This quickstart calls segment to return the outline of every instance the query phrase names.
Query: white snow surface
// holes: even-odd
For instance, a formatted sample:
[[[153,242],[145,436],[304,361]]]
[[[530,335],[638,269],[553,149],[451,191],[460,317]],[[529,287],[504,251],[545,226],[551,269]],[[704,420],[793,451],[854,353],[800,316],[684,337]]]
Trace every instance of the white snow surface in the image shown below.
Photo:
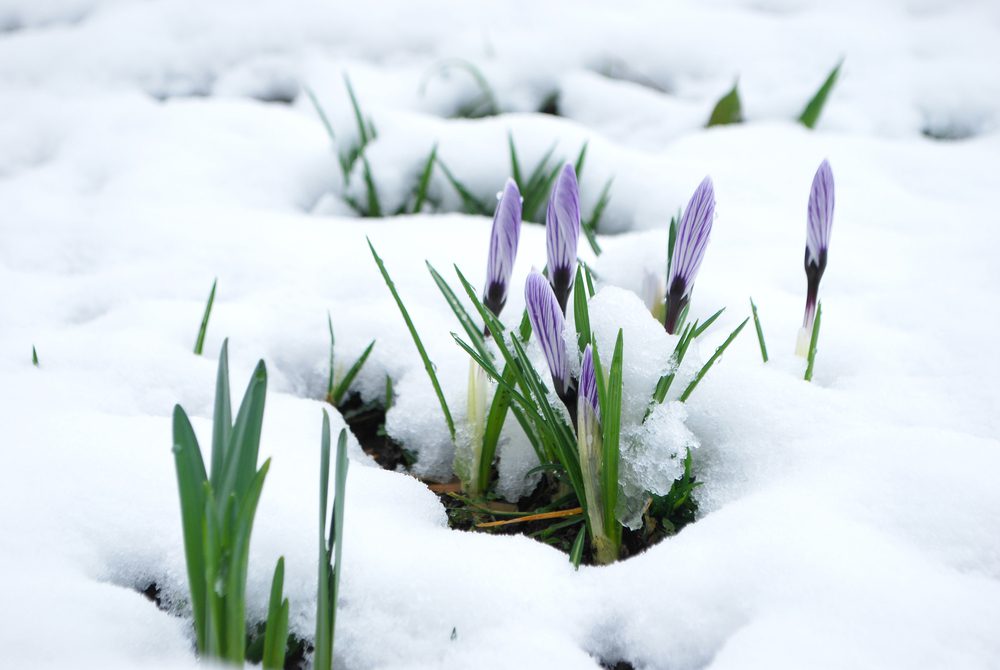
[[[694,450],[701,516],[681,533],[620,564],[574,571],[564,554],[528,538],[451,531],[439,500],[415,476],[378,469],[352,439],[336,655],[337,668],[591,668],[622,659],[639,668],[994,668],[1000,666],[1000,415],[996,168],[1000,152],[1000,5],[989,0],[732,0],[655,2],[364,3],[156,0],[1,0],[0,10],[0,358],[3,465],[0,469],[0,631],[5,668],[195,668],[169,424],[175,402],[187,409],[203,442],[209,438],[217,352],[229,336],[234,396],[239,396],[258,357],[270,372],[261,456],[272,458],[252,542],[248,588],[250,618],[263,618],[274,561],[284,554],[292,630],[308,637],[313,631],[319,443],[327,360],[326,311],[332,313],[341,365],[378,341],[355,387],[366,398],[378,397],[389,374],[399,395],[388,425],[423,454],[423,473],[446,473],[450,458],[447,430],[413,344],[364,244],[367,235],[386,262],[432,357],[456,415],[463,417],[468,360],[448,334],[458,327],[425,269],[426,259],[450,279],[456,262],[475,284],[483,280],[490,220],[456,213],[357,219],[343,201],[361,182],[345,187],[326,132],[301,90],[312,87],[344,142],[356,132],[341,77],[346,70],[379,131],[368,157],[388,211],[403,201],[431,146],[477,195],[498,191],[508,173],[507,132],[513,132],[523,164],[532,165],[554,142],[565,159],[590,141],[580,196],[587,213],[612,175],[612,198],[603,225],[601,257],[582,250],[606,286],[594,301],[594,323],[603,352],[625,327],[627,393],[639,399],[664,365],[671,340],[644,321],[639,299],[647,273],[664,273],[667,221],[707,173],[717,185],[717,220],[694,295],[692,319],[728,309],[691,354],[687,377],[758,303],[772,361],[764,366],[749,326],[684,406],[666,404],[651,428]],[[824,317],[814,383],[802,382],[803,362],[792,355],[804,300],[802,257],[808,184],[824,156],[835,169],[837,201],[829,264],[821,289]],[[492,84],[502,115],[474,121],[446,118],[479,93],[462,70],[422,82],[428,69],[451,57],[474,63]],[[543,230],[525,225],[505,321],[519,318],[524,276],[545,263]],[[843,73],[815,132],[791,121],[841,56]],[[712,105],[738,77],[748,123],[703,130]],[[513,496],[532,460],[529,446],[510,435],[501,452],[501,485]],[[220,281],[203,358],[190,353],[210,286]],[[448,209],[460,201],[437,171],[430,192]],[[174,613],[162,612],[136,592],[156,582]],[[641,462],[644,477],[675,473],[676,463]],[[556,91],[561,117],[534,113]],[[967,137],[944,143],[924,132]]]

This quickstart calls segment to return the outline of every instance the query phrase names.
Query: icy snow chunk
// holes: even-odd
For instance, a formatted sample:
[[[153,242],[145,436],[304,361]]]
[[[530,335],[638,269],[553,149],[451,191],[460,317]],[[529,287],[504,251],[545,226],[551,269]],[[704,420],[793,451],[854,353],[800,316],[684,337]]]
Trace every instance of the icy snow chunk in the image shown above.
[[[396,397],[395,403],[386,414],[385,428],[391,438],[415,454],[416,460],[411,471],[419,477],[439,481],[447,481],[451,478],[455,449],[439,401],[432,389],[425,370],[421,368],[412,368],[394,386]],[[465,399],[449,393],[445,396],[452,414],[463,427],[466,408]]]
[[[496,490],[506,500],[514,502],[531,493],[537,485],[542,475],[540,471],[528,475],[531,470],[539,465],[538,457],[530,441],[514,417],[508,414],[498,447],[499,458]]]
[[[679,400],[656,405],[645,422],[640,425],[624,429],[621,438],[620,482],[619,499],[616,514],[620,521],[630,528],[635,529],[641,525],[641,515],[648,494],[666,495],[674,482],[683,475],[685,458],[689,450],[698,446],[698,440],[685,424],[687,413],[685,406]]]

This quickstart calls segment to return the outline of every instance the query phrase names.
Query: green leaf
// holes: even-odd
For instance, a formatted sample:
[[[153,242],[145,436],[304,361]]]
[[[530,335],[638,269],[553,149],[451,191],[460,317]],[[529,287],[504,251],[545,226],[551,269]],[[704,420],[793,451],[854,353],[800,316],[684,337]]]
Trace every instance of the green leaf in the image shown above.
[[[481,202],[457,179],[440,158],[437,158],[437,164],[445,175],[446,178],[458,194],[463,203],[464,211],[469,214],[488,215],[493,213]]]
[[[198,333],[194,349],[195,355],[202,355],[207,328],[216,293],[217,281],[217,277],[213,282]]]
[[[811,382],[813,376],[813,372],[819,336],[822,312],[822,303],[818,303],[816,315],[814,320],[807,360],[807,367],[805,372],[804,379]]]
[[[738,83],[734,83],[733,88],[717,102],[705,127],[711,127],[719,125],[741,123],[743,120],[741,102],[738,90]]]
[[[218,489],[223,475],[223,466],[227,451],[230,447],[230,438],[232,430],[232,421],[228,361],[228,338],[223,341],[219,359],[216,382],[216,391],[214,404],[210,478],[213,488]]]
[[[336,466],[334,504],[333,514],[334,518],[332,538],[334,545],[334,555],[332,593],[332,597],[330,605],[331,619],[330,636],[332,650],[336,618],[336,611],[339,595],[339,584],[342,571],[342,559],[344,519],[346,492],[346,480],[348,471],[347,444],[347,429],[342,429],[338,437],[336,456]]]
[[[702,335],[721,315],[725,310],[725,308],[721,308],[706,320],[704,323],[696,324],[692,332],[692,339],[696,339]]]
[[[838,79],[843,60],[842,58],[829,74],[814,96],[810,100],[802,112],[798,120],[808,128],[814,129],[823,110],[829,96]]]
[[[321,452],[319,502],[319,548],[317,594],[316,629],[314,644],[315,649],[313,663],[313,667],[319,670],[329,670],[332,666],[332,648],[330,598],[329,570],[330,560],[326,538],[326,526],[329,485],[330,455],[330,425],[329,416],[324,408],[321,438]]]
[[[35,345],[32,345],[32,362],[33,366],[38,367],[40,366],[38,357]]]
[[[764,336],[758,314],[757,308],[751,296],[750,301],[752,313],[758,340],[762,358],[764,363],[768,362],[768,356]]]
[[[255,476],[266,396],[267,374],[264,362],[259,360],[249,383],[235,421],[223,462],[223,473],[218,493],[219,501],[225,501],[230,494],[235,494],[238,500],[242,500],[247,493]]]
[[[328,402],[333,403],[335,384],[335,336],[332,321],[332,317],[328,310],[328,326],[330,338],[329,369],[326,398]]]
[[[427,194],[437,156],[437,149],[438,145],[435,142],[422,170],[415,196],[412,212],[415,214],[420,213],[423,206],[427,199]]]
[[[363,178],[366,186],[367,208],[365,215],[369,217],[373,217],[377,218],[382,216],[382,212],[378,194],[369,162],[364,152],[359,155],[362,161],[363,173]]]
[[[676,242],[678,223],[681,217],[680,210],[677,215],[671,218],[668,235],[667,269],[666,275],[669,281],[673,255]]]
[[[618,494],[618,477],[620,453],[620,431],[623,378],[623,331],[619,329],[606,388],[606,401],[602,409],[601,419],[603,432],[602,493],[603,514],[605,534],[611,539],[617,556],[621,538],[621,527],[615,516]]]
[[[268,612],[265,629],[265,637],[262,664],[264,670],[283,670],[285,662],[288,627],[289,603],[287,599],[282,600],[284,575],[284,558],[280,557],[275,568],[269,602]]]
[[[581,226],[588,241],[595,255],[598,256],[603,252],[597,241],[596,236],[599,230],[599,224],[605,210],[610,200],[610,189],[614,180],[612,176],[605,184],[600,194],[597,202],[589,218],[582,221]]]
[[[579,530],[571,548],[569,556],[571,562],[576,570],[578,570],[582,560],[584,548],[584,543],[587,527],[585,523]]]
[[[203,520],[206,510],[205,492],[207,484],[207,477],[198,442],[187,415],[178,404],[173,410],[173,450],[180,502],[185,555],[196,637],[197,648],[201,651],[206,650],[206,571]]]
[[[592,342],[592,337],[589,314],[587,292],[585,288],[582,267],[578,264],[574,286],[573,294],[574,298],[574,317],[578,338],[578,345],[581,352]]]
[[[583,143],[574,166],[576,175],[579,178],[582,173],[585,162],[589,141],[589,140]]]
[[[375,345],[375,340],[372,340],[363,352],[351,367],[337,386],[333,394],[333,404],[338,405],[346,394],[351,384],[358,374],[369,356]]]
[[[480,91],[480,97],[471,103],[462,107],[457,113],[457,117],[475,118],[500,114],[500,108],[495,94],[487,79],[477,67],[467,60],[456,58],[451,58],[440,62],[431,67],[422,79],[419,89],[421,97],[425,93],[427,83],[431,77],[437,74],[443,74],[452,69],[460,69],[468,73],[475,82]]]
[[[304,89],[310,101],[318,115],[326,131],[331,142],[335,144],[336,140],[334,130],[330,121],[324,110],[320,104],[313,90],[307,86]]]
[[[431,276],[475,348],[485,357],[490,357],[489,350],[486,345],[481,329],[474,321],[449,285],[429,262],[425,261]]]
[[[523,191],[525,186],[523,181],[512,132],[508,131],[508,142],[511,165],[511,175],[518,187],[519,191]]]
[[[370,125],[366,123],[357,98],[350,80],[346,72],[343,76],[353,110],[359,135],[359,150],[363,151],[365,146],[370,142]]]
[[[425,367],[427,373],[433,386],[446,420],[452,441],[455,439],[455,428],[451,413],[448,407],[433,365],[427,353],[412,321],[381,258],[377,254],[370,240],[366,238],[368,244],[379,270],[399,309]]]
[[[683,402],[686,401],[697,386],[717,360],[735,339],[745,326],[750,319],[748,316],[730,335],[724,342],[713,354],[700,370],[696,376],[681,395],[679,399]]]

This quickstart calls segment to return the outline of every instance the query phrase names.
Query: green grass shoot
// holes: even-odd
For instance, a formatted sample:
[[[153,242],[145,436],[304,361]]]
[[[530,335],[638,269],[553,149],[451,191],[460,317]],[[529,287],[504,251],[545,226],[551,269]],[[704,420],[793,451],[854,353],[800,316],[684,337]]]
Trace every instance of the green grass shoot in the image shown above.
[[[327,115],[318,100],[314,92],[310,87],[306,86],[304,89],[309,99],[321,121],[328,135],[330,142],[336,144],[336,138],[333,127]]]
[[[822,303],[817,304],[817,310],[813,325],[807,359],[807,367],[804,376],[805,381],[812,381],[814,366],[818,343],[821,322],[822,310]]]
[[[449,58],[433,65],[423,77],[418,91],[422,97],[425,93],[428,81],[434,76],[445,75],[450,71],[457,69],[466,72],[476,84],[479,90],[479,96],[458,109],[455,116],[461,118],[479,118],[500,114],[500,108],[495,93],[481,70],[470,62],[460,58]]]
[[[764,336],[758,314],[757,308],[751,296],[750,301],[752,310],[752,314],[754,322],[762,359],[764,363],[768,362],[768,356]]]
[[[359,373],[361,369],[371,353],[375,345],[375,340],[372,340],[359,357],[355,361],[334,389],[331,398],[331,404],[338,406],[343,401],[350,386]]]
[[[346,448],[347,440],[346,429],[342,429],[339,435],[336,452],[336,466],[333,507],[331,516],[329,534],[327,530],[327,512],[329,491],[330,457],[330,417],[324,409],[321,443],[319,530],[319,549],[315,649],[312,667],[318,670],[332,670],[335,627],[341,572],[345,498],[348,463]]]
[[[202,355],[203,351],[206,333],[216,293],[217,283],[217,277],[213,282],[207,302],[200,325],[194,349],[195,355]]]
[[[284,670],[288,634],[290,605],[288,598],[283,598],[284,570],[284,557],[280,557],[276,565],[272,581],[266,624],[262,663],[264,670]]]
[[[420,176],[415,194],[411,213],[416,214],[420,213],[427,199],[428,191],[433,171],[434,166],[437,160],[437,151],[438,145],[435,143],[432,148]]]
[[[430,359],[413,323],[382,260],[377,253],[370,240],[367,240],[369,247],[381,274],[400,311],[424,365],[440,404],[453,442],[455,438],[455,425],[436,374],[434,365]]]
[[[247,631],[245,596],[250,540],[256,510],[269,466],[268,460],[257,470],[257,463],[266,395],[267,375],[263,361],[259,362],[251,378],[234,423],[230,404],[227,341],[220,352],[216,389],[210,469],[207,473],[199,444],[187,415],[179,405],[175,406],[173,418],[173,449],[180,501],[185,552],[197,648],[203,657],[242,665],[246,654]]]
[[[32,345],[32,363],[35,368],[40,367],[40,363],[35,345]]]
[[[681,395],[679,399],[683,402],[687,400],[710,369],[740,333],[750,319],[748,316],[727,338],[722,345],[720,345],[709,359],[703,366]]]
[[[738,90],[738,82],[733,85],[732,89],[719,100],[713,109],[705,127],[711,127],[719,125],[742,123],[743,117],[741,101]]]
[[[810,100],[802,112],[798,120],[807,128],[814,129],[825,106],[829,96],[839,77],[840,70],[843,63],[843,59],[840,60],[827,77],[816,93]]]

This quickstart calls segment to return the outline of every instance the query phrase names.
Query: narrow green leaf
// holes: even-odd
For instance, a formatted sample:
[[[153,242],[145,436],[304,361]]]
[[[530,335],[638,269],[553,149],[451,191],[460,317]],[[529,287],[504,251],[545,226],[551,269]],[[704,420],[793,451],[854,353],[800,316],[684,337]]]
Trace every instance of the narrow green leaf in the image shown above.
[[[620,453],[620,429],[623,380],[623,331],[619,329],[609,374],[606,392],[607,397],[605,405],[602,409],[601,421],[603,430],[602,487],[603,516],[606,535],[610,538],[617,553],[621,538],[621,527],[615,516],[618,493],[618,477]]]
[[[35,345],[32,345],[32,364],[36,367],[40,367],[39,360],[36,349]]]
[[[230,494],[235,494],[238,500],[244,499],[255,477],[266,397],[267,375],[265,364],[261,359],[256,367],[246,390],[229,439],[230,445],[227,449],[224,457],[222,478],[218,493],[220,502],[225,501]]]
[[[577,178],[579,178],[582,173],[585,162],[589,141],[589,140],[583,143],[574,166]]]
[[[610,200],[610,189],[613,183],[614,177],[608,179],[604,186],[592,212],[590,217],[582,222],[582,227],[590,245],[596,256],[599,256],[602,252],[595,236],[598,234],[600,221]]]
[[[808,128],[814,129],[817,123],[831,92],[837,81],[843,62],[842,58],[829,74],[814,96],[809,101],[799,117],[799,121]]]
[[[679,399],[683,402],[686,401],[697,386],[717,360],[735,339],[745,326],[750,319],[748,316],[730,335],[724,342],[713,354],[700,370],[696,376],[681,395]]]
[[[382,212],[378,194],[369,162],[364,152],[359,155],[362,161],[363,173],[363,177],[366,188],[367,205],[366,216],[377,218],[382,216]]]
[[[525,186],[523,181],[512,132],[508,131],[508,142],[511,165],[512,178],[513,178],[518,187],[519,191],[523,191]]]
[[[500,108],[495,93],[481,70],[469,61],[459,58],[450,58],[433,65],[421,80],[419,91],[422,96],[425,92],[427,83],[432,76],[454,69],[460,69],[468,73],[475,82],[480,91],[480,97],[476,100],[460,109],[457,114],[458,117],[477,118],[484,116],[492,116],[500,113]]]
[[[764,363],[768,362],[768,356],[764,336],[758,314],[757,308],[751,296],[750,301],[752,313],[758,340],[762,358]]]
[[[595,294],[595,290],[593,280],[593,273],[589,265],[590,264],[582,263],[585,273],[586,285],[588,296],[591,298],[593,298]]]
[[[326,396],[327,402],[333,403],[335,384],[335,336],[332,321],[332,316],[328,310],[328,326],[330,338],[329,361],[329,368],[327,390]]]
[[[372,340],[363,352],[351,367],[337,386],[333,395],[333,404],[338,405],[344,398],[351,384],[358,374],[369,356],[375,345],[375,340]]]
[[[203,579],[202,592],[204,596],[203,614],[205,643],[202,650],[204,656],[211,658],[223,658],[225,651],[223,639],[225,628],[225,611],[223,595],[217,585],[222,583],[222,541],[216,509],[218,504],[207,480],[203,486],[205,504],[202,513],[204,521],[202,527],[203,571],[199,579]]]
[[[206,512],[205,492],[207,484],[207,476],[196,436],[184,410],[178,404],[173,411],[173,450],[180,502],[182,527],[187,571],[196,636],[197,648],[204,653],[206,647],[206,573],[203,519]]]
[[[817,305],[817,312],[814,320],[807,360],[807,367],[805,372],[804,379],[811,382],[813,376],[813,372],[819,336],[822,312],[822,302]]]
[[[574,306],[574,317],[577,333],[579,350],[582,351],[592,342],[592,337],[589,314],[588,303],[588,298],[584,283],[582,267],[578,264],[574,286],[573,294]]]
[[[448,407],[441,387],[436,374],[434,366],[427,353],[412,321],[381,258],[377,254],[370,240],[366,239],[379,270],[401,313],[433,386],[446,420],[452,441],[455,439],[455,428],[451,413]]]
[[[446,178],[458,194],[463,203],[465,212],[471,214],[488,215],[493,212],[475,197],[454,175],[441,159],[437,158],[437,164],[445,175]]]
[[[437,156],[437,143],[435,143],[422,170],[417,189],[412,210],[414,214],[420,213],[427,198],[427,194]]]
[[[666,277],[669,279],[676,240],[678,223],[681,217],[680,210],[677,215],[671,218],[668,235],[667,269]]]
[[[467,335],[470,339],[471,343],[483,356],[488,358],[490,354],[485,342],[481,329],[469,314],[447,282],[428,261],[425,261],[430,274]]]
[[[217,281],[217,277],[213,282],[198,333],[194,349],[195,355],[202,355],[207,328],[216,293]]]
[[[230,438],[232,430],[232,415],[230,393],[228,357],[228,338],[223,341],[219,358],[217,374],[213,418],[213,431],[212,435],[210,480],[213,488],[220,489],[223,472],[223,467],[227,451],[230,447]]]
[[[706,320],[704,323],[696,324],[692,331],[691,338],[696,339],[702,335],[721,315],[725,310],[725,308],[721,308]]]
[[[332,651],[335,633],[336,611],[339,595],[339,585],[342,572],[342,559],[345,505],[346,493],[346,480],[348,472],[347,443],[347,430],[343,428],[339,434],[336,455],[336,464],[334,506],[333,514],[334,518],[332,537],[334,545],[334,553],[332,595],[330,606],[330,642]]]
[[[269,602],[268,613],[265,628],[265,636],[262,663],[264,670],[283,670],[285,662],[288,625],[289,601],[282,598],[284,575],[284,558],[280,557],[275,568]]]
[[[587,527],[585,523],[579,530],[571,548],[569,556],[571,562],[577,571],[582,561],[584,545]]]
[[[328,502],[330,459],[330,422],[328,413],[324,408],[322,426],[319,501],[319,548],[317,594],[316,629],[314,643],[315,648],[313,666],[318,670],[330,670],[332,666],[332,651],[329,570],[330,559],[327,547],[326,534],[326,525]]]
[[[710,127],[720,125],[740,123],[743,121],[741,102],[738,90],[738,83],[734,83],[733,88],[719,100],[714,108],[705,127]]]
[[[365,122],[359,103],[348,75],[345,71],[343,77],[353,110],[359,135],[359,150],[363,151],[365,147],[370,141],[370,127]]]
[[[309,99],[321,121],[326,131],[331,142],[335,143],[336,141],[334,130],[330,121],[324,110],[320,104],[314,92],[310,87],[306,86],[304,89]]]

